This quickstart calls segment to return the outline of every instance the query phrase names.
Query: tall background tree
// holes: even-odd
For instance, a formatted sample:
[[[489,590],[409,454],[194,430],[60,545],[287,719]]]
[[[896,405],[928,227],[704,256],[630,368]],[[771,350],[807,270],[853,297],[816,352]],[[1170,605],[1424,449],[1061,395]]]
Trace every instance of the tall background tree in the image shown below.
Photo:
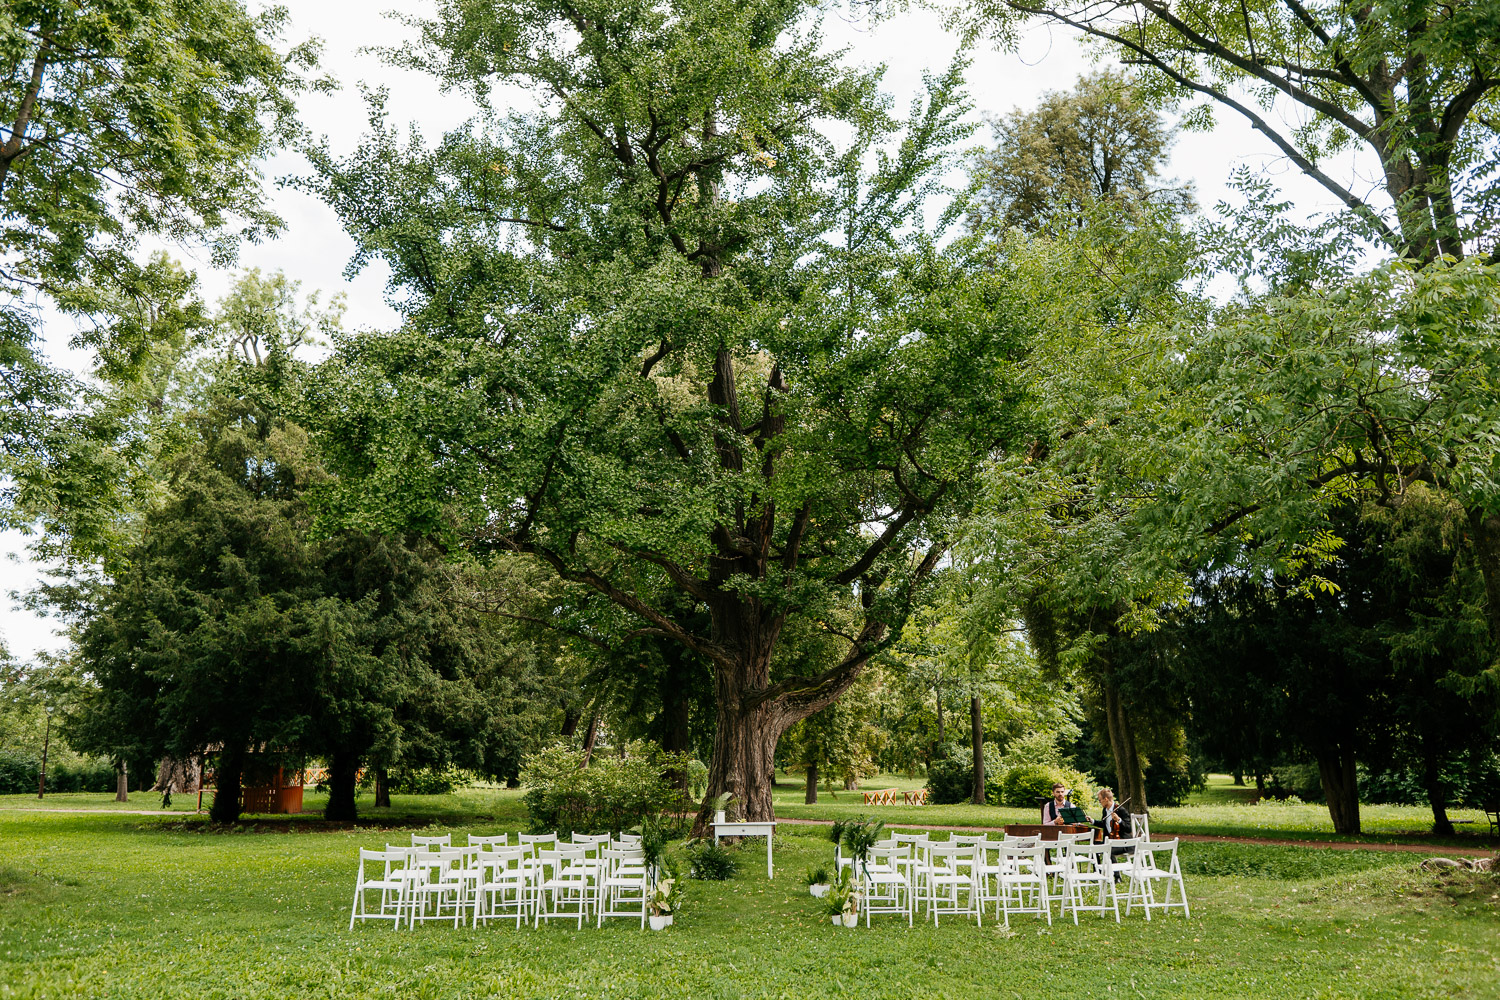
[[[51,308],[78,321],[78,341],[95,352],[100,377],[130,381],[164,331],[148,316],[125,317],[115,307],[122,298],[161,299],[174,274],[141,259],[143,239],[211,246],[216,262],[228,261],[240,236],[267,232],[280,224],[264,207],[257,159],[295,135],[294,102],[316,57],[315,45],[276,48],[288,14],[275,6],[253,17],[234,0],[105,0],[78,3],[20,2],[0,8],[0,353],[0,520],[23,525],[49,513],[63,521],[70,503],[84,502],[95,478],[88,468],[89,442],[78,437],[89,428],[76,421],[82,385],[46,360],[40,340],[43,310]]]
[[[1362,231],[1391,254],[1427,263],[1443,255],[1458,260],[1474,252],[1497,259],[1496,111],[1500,100],[1500,45],[1496,9],[1491,0],[1375,6],[1293,0],[1258,0],[1231,9],[1203,0],[1170,4],[1141,0],[1097,4],[1038,2],[1034,0],[980,0],[962,6],[957,16],[973,30],[1011,43],[1022,25],[1034,19],[1080,30],[1113,57],[1146,70],[1141,79],[1156,93],[1206,102],[1188,116],[1196,124],[1208,124],[1216,107],[1238,114],[1359,219]],[[1382,181],[1377,191],[1364,190],[1353,171],[1329,162],[1348,150],[1371,157]],[[1295,117],[1279,114],[1296,107]]]

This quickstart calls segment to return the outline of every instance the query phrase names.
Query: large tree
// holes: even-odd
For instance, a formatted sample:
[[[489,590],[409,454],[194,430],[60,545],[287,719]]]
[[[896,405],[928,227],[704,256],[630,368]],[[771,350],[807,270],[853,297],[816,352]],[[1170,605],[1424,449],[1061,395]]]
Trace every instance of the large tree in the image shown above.
[[[962,6],[971,27],[1010,40],[1022,24],[1033,18],[1078,29],[1115,58],[1145,68],[1142,79],[1172,97],[1200,98],[1242,116],[1292,162],[1361,219],[1365,232],[1393,253],[1426,263],[1441,255],[1500,254],[1497,230],[1496,110],[1500,108],[1500,10],[1492,0],[1355,5],[1323,0],[1258,0],[1230,6],[1209,1],[1112,0],[1103,3],[1038,0],[972,0]],[[1363,188],[1356,173],[1329,161],[1348,150],[1371,156],[1383,182],[1375,192]]]
[[[670,638],[713,664],[717,720],[708,792],[737,794],[749,819],[770,819],[774,745],[784,728],[834,701],[899,630],[912,599],[942,558],[952,521],[969,505],[977,466],[1013,433],[1016,389],[1008,366],[1024,339],[1002,279],[967,265],[967,243],[940,250],[923,234],[919,207],[950,142],[962,135],[958,69],[934,78],[909,123],[891,118],[871,76],[842,69],[805,20],[809,8],[782,0],[603,3],[445,3],[398,59],[482,100],[503,84],[524,84],[539,98],[536,111],[483,115],[433,148],[395,140],[377,112],[374,135],[347,161],[319,154],[316,187],[337,209],[360,246],[356,263],[382,258],[407,319],[399,333],[344,341],[319,408],[340,456],[343,520],[442,530],[475,549],[520,550],[624,611],[636,633]],[[781,636],[794,615],[843,638],[844,654],[815,673],[779,654]],[[652,599],[668,588],[682,595],[675,605]]]
[[[41,306],[47,304],[78,321],[80,344],[95,350],[99,375],[108,381],[130,380],[149,357],[154,340],[174,333],[172,318],[150,314],[122,323],[120,300],[157,301],[177,297],[178,275],[139,258],[143,241],[211,246],[217,261],[228,260],[240,235],[262,233],[279,224],[262,206],[261,177],[255,161],[295,135],[294,100],[315,57],[315,46],[275,47],[288,15],[279,7],[251,17],[237,0],[17,0],[0,7],[0,476],[0,521],[28,523],[39,515],[66,518],[56,508],[92,501],[89,428],[74,420],[84,386],[45,359],[40,338]]]

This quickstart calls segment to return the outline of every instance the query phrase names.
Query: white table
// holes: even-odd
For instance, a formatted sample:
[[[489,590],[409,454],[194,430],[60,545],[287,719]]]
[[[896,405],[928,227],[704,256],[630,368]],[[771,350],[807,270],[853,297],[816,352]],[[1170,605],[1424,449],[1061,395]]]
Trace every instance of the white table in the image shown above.
[[[721,837],[733,837],[760,836],[766,839],[768,879],[773,878],[773,858],[772,847],[776,821],[766,822],[716,822],[712,824],[715,842],[718,843]]]

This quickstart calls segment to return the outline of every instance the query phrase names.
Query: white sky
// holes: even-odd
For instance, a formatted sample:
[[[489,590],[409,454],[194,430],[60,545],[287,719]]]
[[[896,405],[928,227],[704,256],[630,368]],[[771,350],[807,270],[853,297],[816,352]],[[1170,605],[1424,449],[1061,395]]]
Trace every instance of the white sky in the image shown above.
[[[423,74],[393,70],[362,47],[401,45],[406,28],[374,12],[385,8],[419,12],[427,5],[408,0],[376,6],[354,0],[281,0],[292,12],[291,40],[317,36],[324,42],[323,68],[343,85],[337,94],[306,97],[301,111],[304,122],[341,154],[354,150],[367,124],[359,84],[389,88],[388,121],[403,131],[413,122],[430,141],[469,118],[473,109],[461,96],[444,94]],[[268,185],[271,203],[287,224],[279,239],[243,249],[240,264],[269,272],[279,269],[302,282],[303,289],[347,294],[349,328],[389,328],[397,316],[384,300],[384,269],[374,265],[349,282],[342,275],[353,248],[330,208],[300,192]],[[1221,111],[1213,133],[1182,134],[1172,154],[1170,175],[1194,182],[1200,206],[1210,207],[1229,196],[1225,184],[1234,168],[1244,165],[1268,173],[1309,216],[1338,208],[1326,191],[1308,179],[1238,117]],[[1086,51],[1072,35],[1041,25],[1023,34],[1017,54],[979,51],[968,76],[978,114],[998,114],[1033,106],[1044,91],[1068,89],[1091,65]],[[832,14],[826,19],[825,34],[831,48],[849,47],[851,60],[862,65],[887,64],[885,86],[903,110],[921,89],[922,72],[944,70],[958,47],[956,39],[944,33],[934,12],[916,10],[875,27]],[[53,622],[15,607],[9,593],[29,589],[38,581],[37,568],[27,560],[22,537],[0,533],[0,637],[20,659],[65,646]],[[176,254],[198,270],[205,298],[213,302],[226,291],[233,273],[211,271],[206,258],[177,250]],[[55,322],[46,330],[49,352],[54,360],[82,369],[87,363],[66,348],[72,328]],[[268,179],[306,172],[307,165],[298,154],[282,154],[265,166]]]

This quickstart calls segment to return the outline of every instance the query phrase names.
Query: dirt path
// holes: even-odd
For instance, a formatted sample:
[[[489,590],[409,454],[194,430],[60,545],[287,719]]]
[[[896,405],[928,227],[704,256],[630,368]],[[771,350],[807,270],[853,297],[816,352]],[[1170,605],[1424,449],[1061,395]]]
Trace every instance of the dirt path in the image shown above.
[[[1160,836],[1170,836],[1183,841],[1235,843],[1255,845],[1351,850],[1367,850],[1416,853],[1438,856],[1449,855],[1480,857],[1490,857],[1496,853],[1496,849],[1376,842],[1361,843],[1357,842],[1324,841],[1194,834],[1177,834],[1166,831],[1156,831]],[[890,828],[933,830],[980,833],[1004,833],[1004,827],[947,826],[920,824],[886,824]],[[786,824],[828,826],[832,821],[782,818],[777,822]]]

